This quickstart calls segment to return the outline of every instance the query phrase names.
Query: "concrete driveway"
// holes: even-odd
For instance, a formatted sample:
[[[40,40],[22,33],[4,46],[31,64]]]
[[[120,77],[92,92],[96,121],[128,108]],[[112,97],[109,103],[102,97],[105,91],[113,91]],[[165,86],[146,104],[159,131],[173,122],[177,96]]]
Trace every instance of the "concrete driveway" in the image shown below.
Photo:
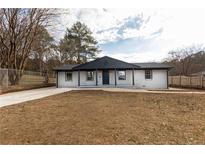
[[[101,87],[97,88],[63,88],[49,87],[47,88],[42,88],[31,90],[27,90],[18,92],[14,92],[0,95],[0,107],[21,103],[27,101],[38,99],[49,96],[66,92],[73,90],[101,90],[113,92],[129,92],[148,93],[170,93],[175,94],[179,93],[184,94],[204,94],[205,96],[205,91],[183,91],[179,89],[176,89],[176,88],[172,90],[173,89],[162,91],[151,91],[142,89],[118,88],[105,88]]]
[[[41,98],[53,95],[66,92],[72,90],[68,88],[59,88],[53,87],[49,87],[47,88],[42,88],[30,90],[21,91],[17,92],[13,92],[5,94],[0,95],[0,107],[6,106],[14,104],[22,103],[23,102]]]

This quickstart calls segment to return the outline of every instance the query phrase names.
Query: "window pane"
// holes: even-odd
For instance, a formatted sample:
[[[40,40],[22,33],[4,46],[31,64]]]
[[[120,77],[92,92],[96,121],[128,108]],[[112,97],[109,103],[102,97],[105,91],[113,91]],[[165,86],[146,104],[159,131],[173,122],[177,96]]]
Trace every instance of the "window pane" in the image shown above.
[[[118,71],[118,80],[126,80],[126,72],[124,71]]]
[[[72,81],[72,72],[66,72],[65,75],[65,80],[68,81]]]
[[[88,71],[87,74],[87,80],[91,81],[94,80],[94,72],[92,71]]]
[[[145,79],[152,79],[152,70],[145,70]]]

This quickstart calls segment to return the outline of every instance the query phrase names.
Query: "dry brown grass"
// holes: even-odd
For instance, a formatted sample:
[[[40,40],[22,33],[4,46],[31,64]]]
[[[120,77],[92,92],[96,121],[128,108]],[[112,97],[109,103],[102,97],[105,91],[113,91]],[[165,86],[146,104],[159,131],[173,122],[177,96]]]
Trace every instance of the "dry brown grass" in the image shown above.
[[[171,94],[160,94],[113,92],[97,91],[73,91],[71,92],[65,93],[25,103],[1,108],[0,111],[0,143],[3,144],[205,144],[205,95]]]
[[[55,86],[55,83],[46,83],[48,84],[40,83],[42,84],[37,84],[31,85],[33,84],[27,85],[18,85],[10,86],[6,88],[0,89],[0,95],[3,94],[13,92],[28,90],[42,88],[46,87],[50,87]]]
[[[12,92],[27,90],[32,89],[41,88],[46,87],[55,86],[56,78],[50,77],[49,78],[49,83],[44,83],[45,79],[45,77],[44,76],[36,75],[23,75],[20,80],[19,83],[19,84],[11,86],[10,84],[9,86],[3,85],[5,86],[1,85],[0,86],[0,94]]]

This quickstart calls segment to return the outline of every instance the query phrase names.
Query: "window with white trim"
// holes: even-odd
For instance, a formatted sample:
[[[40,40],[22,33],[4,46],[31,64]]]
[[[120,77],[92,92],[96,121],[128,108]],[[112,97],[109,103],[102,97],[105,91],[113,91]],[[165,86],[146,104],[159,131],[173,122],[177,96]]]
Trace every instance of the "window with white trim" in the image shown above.
[[[72,72],[65,72],[65,81],[72,81]]]
[[[118,71],[118,80],[126,80],[126,71],[122,70],[120,71]]]
[[[93,81],[94,79],[94,72],[92,71],[87,71],[87,81]]]
[[[152,70],[145,70],[145,79],[152,79]]]

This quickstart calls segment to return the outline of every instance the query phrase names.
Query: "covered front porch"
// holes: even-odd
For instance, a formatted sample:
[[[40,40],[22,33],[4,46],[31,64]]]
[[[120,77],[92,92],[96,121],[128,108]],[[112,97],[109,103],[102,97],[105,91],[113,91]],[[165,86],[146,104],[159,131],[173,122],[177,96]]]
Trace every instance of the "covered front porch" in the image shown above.
[[[78,77],[78,87],[87,87],[92,86],[90,87],[99,86],[103,87],[124,86],[134,86],[135,84],[135,76],[134,69],[96,69],[94,70],[80,70],[76,71],[78,72],[77,79]]]

